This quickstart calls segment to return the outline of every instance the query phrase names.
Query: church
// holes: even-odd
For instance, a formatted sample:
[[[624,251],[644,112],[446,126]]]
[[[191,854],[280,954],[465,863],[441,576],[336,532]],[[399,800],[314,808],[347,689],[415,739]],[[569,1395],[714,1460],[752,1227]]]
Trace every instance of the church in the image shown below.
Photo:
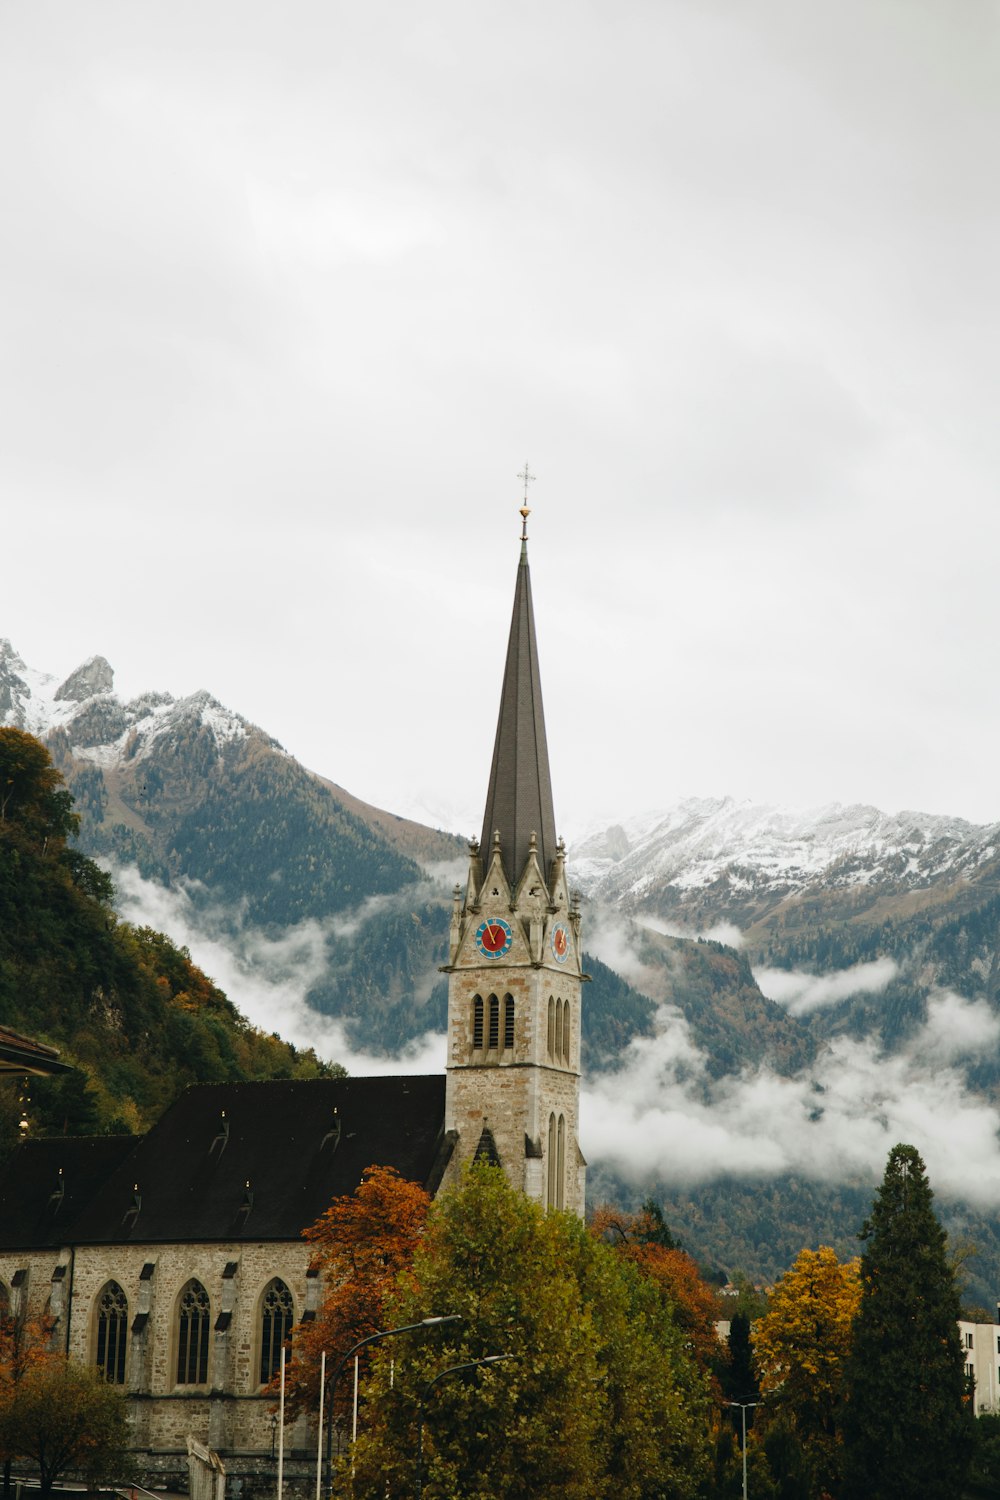
[[[281,1346],[297,1323],[315,1318],[323,1290],[301,1233],[338,1196],[353,1192],[369,1164],[389,1165],[434,1193],[457,1180],[467,1162],[486,1160],[503,1168],[512,1185],[545,1206],[584,1214],[585,1164],[579,1143],[581,988],[580,910],[568,889],[564,844],[556,836],[528,560],[525,505],[512,617],[481,839],[470,842],[467,886],[455,888],[448,951],[448,1027],[446,1075],[305,1080],[199,1085],[185,1091],[146,1135],[25,1140],[0,1174],[0,1316],[51,1318],[53,1347],[96,1368],[125,1392],[139,1469],[150,1487],[187,1489],[189,1439],[216,1452],[248,1496],[273,1490],[276,1421],[264,1389],[277,1369]],[[286,1480],[303,1485],[314,1472],[314,1428],[302,1417],[285,1431]]]

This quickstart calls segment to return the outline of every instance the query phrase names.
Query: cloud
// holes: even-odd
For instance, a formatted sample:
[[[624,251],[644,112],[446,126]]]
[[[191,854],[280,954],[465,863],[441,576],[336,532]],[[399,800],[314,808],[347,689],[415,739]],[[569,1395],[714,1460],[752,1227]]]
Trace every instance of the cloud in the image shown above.
[[[985,1000],[969,1001],[952,992],[939,992],[928,1000],[927,1019],[915,1046],[922,1055],[948,1062],[979,1055],[996,1049],[1000,1036],[1000,1019]]]
[[[754,976],[763,995],[786,1008],[793,1016],[802,1016],[816,1010],[837,1004],[855,995],[880,993],[894,980],[899,972],[899,966],[892,958],[885,957],[828,974],[818,975],[803,971],[755,968]]]
[[[340,1063],[354,1076],[440,1072],[445,1064],[445,1036],[428,1031],[390,1056],[366,1053],[350,1044],[345,1020],[320,1013],[308,1003],[308,993],[328,969],[326,927],[311,918],[274,937],[235,924],[214,920],[219,914],[197,908],[185,890],[169,889],[143,879],[133,867],[113,868],[119,911],[127,920],[168,933],[173,941],[188,948],[195,962],[215,981],[252,1024],[300,1047],[313,1047],[322,1058]],[[336,917],[329,930],[339,937],[353,935],[363,923],[395,901],[398,897],[372,897],[354,912]]]
[[[811,1066],[788,1078],[765,1066],[714,1080],[684,1018],[672,1006],[659,1007],[654,1037],[633,1039],[617,1071],[586,1079],[581,1110],[586,1153],[628,1177],[692,1183],[732,1174],[767,1177],[792,1172],[831,1183],[879,1175],[891,1146],[901,1140],[914,1143],[925,1157],[932,1181],[940,1192],[984,1207],[1000,1205],[1000,1112],[994,1104],[970,1090],[955,1060],[961,1054],[998,1046],[1000,1023],[984,1004],[947,993],[931,1000],[926,1023],[904,1050],[889,1055],[871,1040],[834,1039]]]

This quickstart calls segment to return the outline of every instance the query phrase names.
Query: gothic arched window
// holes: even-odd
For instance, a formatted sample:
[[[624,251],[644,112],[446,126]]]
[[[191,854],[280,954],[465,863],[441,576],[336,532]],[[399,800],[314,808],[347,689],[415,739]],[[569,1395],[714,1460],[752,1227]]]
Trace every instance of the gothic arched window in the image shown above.
[[[550,1114],[548,1130],[547,1173],[546,1206],[554,1208],[556,1201],[556,1145],[557,1141],[556,1120],[554,1113]]]
[[[563,1002],[563,1025],[562,1034],[563,1044],[562,1057],[564,1062],[568,1065],[570,1061],[570,1002],[567,1000]]]
[[[499,1050],[499,1002],[496,995],[490,995],[489,1000],[489,1031],[488,1046],[490,1050]]]
[[[191,1280],[184,1289],[179,1300],[177,1335],[177,1384],[203,1384],[207,1382],[208,1368],[210,1305],[207,1293],[199,1281]]]
[[[555,1020],[555,998],[550,995],[548,1005],[548,1018],[547,1051],[549,1059],[552,1060],[554,1056]]]
[[[557,999],[555,1006],[555,1033],[554,1056],[557,1062],[562,1060],[563,1056],[564,1005],[562,999]]]
[[[556,1199],[555,1206],[561,1210],[565,1205],[565,1168],[566,1138],[565,1117],[560,1113],[557,1130]]]
[[[505,1050],[513,1050],[515,1043],[515,1004],[512,996],[508,993],[505,997],[504,1046]]]
[[[127,1297],[117,1282],[109,1281],[99,1295],[97,1307],[96,1348],[96,1366],[106,1381],[113,1384],[124,1384],[125,1372],[128,1308]]]
[[[475,995],[473,1003],[473,1049],[478,1051],[483,1049],[484,1025],[484,1013],[483,1000],[480,995]]]
[[[261,1305],[261,1346],[259,1378],[261,1384],[267,1384],[279,1370],[281,1348],[291,1334],[294,1314],[292,1297],[289,1289],[284,1282],[276,1278],[265,1288]]]

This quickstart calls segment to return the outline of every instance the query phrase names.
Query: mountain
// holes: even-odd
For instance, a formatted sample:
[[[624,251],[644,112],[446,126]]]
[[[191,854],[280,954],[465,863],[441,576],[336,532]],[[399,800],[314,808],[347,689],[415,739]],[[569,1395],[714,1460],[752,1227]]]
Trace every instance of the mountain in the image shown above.
[[[590,894],[611,904],[671,921],[695,931],[724,922],[739,928],[749,946],[762,946],[772,934],[806,923],[818,899],[826,913],[846,921],[873,921],[905,910],[909,914],[954,898],[961,890],[1000,891],[1000,824],[976,826],[959,819],[909,812],[889,816],[872,806],[831,804],[815,810],[800,812],[726,799],[686,799],[665,810],[588,834],[573,847],[575,876]]]

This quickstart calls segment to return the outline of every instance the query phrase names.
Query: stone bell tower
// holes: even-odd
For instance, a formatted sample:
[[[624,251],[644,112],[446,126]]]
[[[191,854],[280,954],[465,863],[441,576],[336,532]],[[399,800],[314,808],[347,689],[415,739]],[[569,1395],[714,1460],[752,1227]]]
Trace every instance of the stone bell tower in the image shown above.
[[[556,839],[528,561],[525,505],[512,619],[481,842],[471,841],[466,891],[456,885],[450,935],[448,1041],[445,1128],[458,1136],[447,1175],[454,1177],[466,1161],[485,1158],[502,1166],[513,1186],[548,1207],[584,1212],[585,1162],[578,1144],[582,973],[579,906],[569,898],[563,841]]]

